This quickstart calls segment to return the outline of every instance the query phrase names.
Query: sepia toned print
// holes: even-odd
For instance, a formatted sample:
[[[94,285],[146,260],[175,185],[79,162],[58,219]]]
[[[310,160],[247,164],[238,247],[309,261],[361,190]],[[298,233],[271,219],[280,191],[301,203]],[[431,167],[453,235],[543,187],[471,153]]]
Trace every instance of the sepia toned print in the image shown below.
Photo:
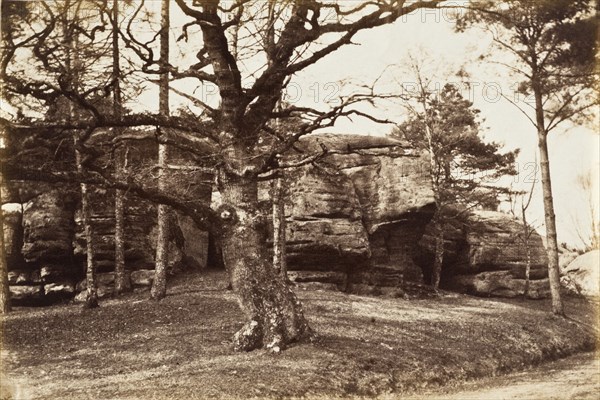
[[[423,0],[328,1],[316,0],[66,0],[62,1],[1,1],[1,142],[0,220],[1,398],[145,399],[214,398],[460,398],[596,399],[600,386],[597,344],[600,288],[599,233],[598,39],[597,2],[550,0],[465,1]]]

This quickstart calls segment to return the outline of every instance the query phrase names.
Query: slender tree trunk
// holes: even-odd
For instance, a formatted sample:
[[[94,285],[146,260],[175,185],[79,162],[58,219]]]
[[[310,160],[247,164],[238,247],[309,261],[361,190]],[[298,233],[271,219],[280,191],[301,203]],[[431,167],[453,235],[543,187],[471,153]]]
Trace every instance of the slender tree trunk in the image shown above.
[[[248,351],[259,348],[265,348],[277,353],[290,343],[306,337],[312,337],[312,332],[304,316],[301,304],[282,274],[275,270],[269,258],[266,245],[267,237],[265,220],[258,207],[258,186],[256,180],[230,177],[220,170],[219,187],[223,201],[220,214],[224,224],[224,230],[222,238],[224,263],[230,272],[233,288],[239,298],[242,309],[248,321],[242,329],[234,335],[234,349],[238,351]]]
[[[84,229],[84,233],[86,241],[86,297],[84,305],[84,308],[94,308],[99,306],[98,301],[96,273],[95,252],[93,236],[93,230],[91,224],[88,188],[88,184],[80,183],[82,222]],[[79,173],[83,173],[82,158],[80,151],[76,149],[76,166]],[[76,138],[75,143],[77,148],[77,140]]]
[[[560,278],[557,235],[553,200],[547,144],[545,133],[539,133],[539,146],[543,196],[544,202],[545,219],[547,243],[549,281],[552,300],[552,310],[554,314],[564,316],[565,314],[560,292]]]
[[[96,272],[95,252],[93,236],[93,230],[91,224],[90,210],[88,188],[88,184],[80,183],[82,221],[86,243],[86,298],[84,304],[84,308],[95,308],[99,306],[98,302]],[[65,19],[64,34],[64,39],[68,47],[65,61],[69,88],[76,91],[78,86],[79,78],[79,59],[77,50],[78,46],[78,38],[77,33],[70,34],[68,28],[68,23]],[[84,173],[84,168],[82,161],[82,155],[79,149],[80,144],[76,131],[73,135],[75,154],[75,166],[78,173]],[[71,100],[69,104],[67,119],[70,121],[77,119],[76,110]],[[65,9],[70,10],[71,1],[65,1]],[[72,18],[77,18],[77,8]]]
[[[3,203],[2,201],[1,190],[3,183],[3,174],[0,169],[0,314],[5,314],[11,311],[10,296],[8,277],[8,267],[4,239],[4,228],[3,223],[4,219],[1,207]]]
[[[530,281],[531,261],[531,250],[529,240],[532,233],[532,228],[528,225],[526,215],[526,207],[522,207],[523,238],[523,243],[525,247],[526,255],[525,283],[525,286],[523,296],[525,298],[527,298],[529,294]]]
[[[273,263],[275,270],[282,274],[282,276],[287,279],[286,243],[286,231],[285,208],[285,187],[284,176],[279,176],[273,182],[272,194],[273,208],[272,212],[273,228]]]
[[[125,269],[125,235],[124,231],[125,227],[124,191],[117,189],[115,193],[115,233],[114,237],[115,245],[114,295],[118,296],[123,292],[131,290],[131,285]],[[120,120],[122,113],[122,105],[120,83],[120,59],[118,21],[119,15],[118,0],[113,0],[112,11],[113,22],[112,31],[112,35],[113,77],[114,81],[113,98],[113,112],[115,120]],[[123,175],[125,164],[125,151],[123,147],[120,147],[115,150],[115,173],[118,179]],[[119,135],[121,129],[115,128],[115,136]]]
[[[168,260],[169,224],[169,218],[167,206],[159,204],[157,219],[158,229],[155,263],[155,275],[151,290],[151,298],[158,301],[166,296],[166,276]],[[162,0],[161,9],[160,57],[161,61],[161,66],[165,71],[160,75],[159,88],[159,114],[165,116],[169,116],[169,74],[166,69],[169,59],[169,31],[170,27],[169,6],[169,0]],[[166,144],[159,144],[158,155],[158,185],[159,189],[164,190],[167,171],[168,150]]]
[[[444,235],[443,224],[441,220],[439,215],[437,215],[440,211],[436,211],[436,216],[434,218],[435,246],[435,252],[433,268],[432,273],[432,279],[431,283],[436,292],[439,288],[440,281],[444,255]]]
[[[525,279],[524,298],[527,298],[529,294],[530,281],[531,261],[531,253],[530,248],[528,242],[526,245],[526,262]]]
[[[550,289],[552,300],[552,311],[554,314],[564,316],[565,314],[560,292],[560,278],[558,248],[556,226],[551,182],[550,167],[547,143],[547,132],[545,128],[545,124],[542,94],[537,78],[534,74],[532,82],[536,105],[536,125],[538,137],[538,146],[540,157],[540,163],[545,219],[547,242],[548,265]]]

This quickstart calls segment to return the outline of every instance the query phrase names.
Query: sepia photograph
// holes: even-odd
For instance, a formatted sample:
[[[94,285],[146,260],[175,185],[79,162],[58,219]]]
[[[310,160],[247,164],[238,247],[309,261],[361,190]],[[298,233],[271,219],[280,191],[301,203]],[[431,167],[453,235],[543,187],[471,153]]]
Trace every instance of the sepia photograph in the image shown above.
[[[596,400],[600,398],[600,105],[599,0],[0,0],[0,400],[376,399],[439,400]]]

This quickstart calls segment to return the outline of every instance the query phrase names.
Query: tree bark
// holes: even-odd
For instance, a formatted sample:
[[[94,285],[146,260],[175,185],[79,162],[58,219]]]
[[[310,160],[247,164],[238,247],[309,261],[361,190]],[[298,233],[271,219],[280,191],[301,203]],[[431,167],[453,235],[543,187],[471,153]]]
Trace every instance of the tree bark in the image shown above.
[[[258,207],[258,185],[255,179],[227,175],[224,171],[220,171],[219,186],[223,201],[220,211],[220,216],[223,221],[224,227],[222,238],[224,262],[231,276],[233,289],[239,297],[241,307],[248,321],[234,336],[234,349],[238,351],[248,351],[259,348],[264,348],[274,352],[282,351],[288,344],[306,337],[313,337],[312,332],[304,315],[301,304],[282,274],[278,273],[270,262],[266,244],[267,237],[265,220]]]
[[[168,260],[169,226],[168,210],[166,205],[160,204],[158,206],[157,220],[158,228],[155,263],[155,275],[151,290],[151,299],[155,300],[159,300],[165,297],[166,293],[166,276]],[[161,62],[161,66],[164,70],[159,79],[159,114],[165,117],[169,115],[169,74],[166,68],[169,58],[169,31],[170,27],[169,6],[169,0],[162,0],[161,7],[160,57]],[[168,147],[164,144],[159,144],[158,153],[158,186],[160,190],[164,190],[167,171]]]
[[[543,195],[547,243],[548,265],[550,289],[552,300],[552,311],[554,314],[564,316],[565,314],[560,292],[560,277],[557,236],[550,172],[546,134],[543,132],[538,132],[538,141],[540,156],[540,163]]]
[[[125,195],[124,191],[116,189],[115,194],[115,236],[114,234],[115,246],[114,295],[117,296],[132,289],[130,279],[125,268],[125,211],[124,207]],[[119,149],[116,154],[117,162],[116,160],[117,175],[120,176],[124,167],[124,161],[121,159],[122,153]]]
[[[98,301],[96,273],[95,252],[93,236],[93,230],[91,225],[90,210],[88,195],[88,185],[84,183],[80,183],[81,201],[82,222],[84,229],[84,234],[86,241],[86,296],[84,304],[84,308],[95,308],[99,306]],[[82,158],[80,151],[76,149],[76,164],[77,172],[83,173]]]
[[[1,207],[3,203],[2,200],[1,190],[3,183],[3,174],[0,170],[0,314],[5,314],[11,311],[10,296],[8,277],[8,268],[4,240],[3,212]]]
[[[549,155],[548,157],[547,136],[548,133],[545,128],[545,123],[542,94],[537,76],[534,74],[532,78],[532,84],[536,106],[536,125],[538,136],[538,146],[540,157],[540,163],[546,230],[549,279],[552,302],[552,311],[554,314],[564,316],[565,314],[560,292],[560,278],[557,235],[551,181]]]
[[[436,292],[439,288],[440,281],[444,255],[444,235],[443,224],[439,215],[437,215],[440,211],[436,211],[436,216],[434,218],[435,244],[435,252],[433,268],[432,273],[432,279],[431,284]]]
[[[279,272],[287,280],[286,240],[285,200],[285,185],[283,175],[274,179],[273,183],[272,194],[273,208],[272,212],[273,230],[273,263],[275,270]]]
[[[122,293],[131,290],[131,285],[125,269],[125,236],[124,232],[125,226],[124,191],[117,189],[115,193],[115,233],[114,237],[115,243],[114,295],[118,296]],[[113,95],[113,113],[116,120],[120,120],[122,115],[122,106],[120,82],[120,65],[119,32],[118,21],[119,15],[118,0],[113,0],[112,11],[113,22],[112,23],[112,51],[113,61],[112,70],[114,82]],[[115,173],[118,180],[122,176],[126,162],[123,157],[126,157],[123,147],[119,147],[115,152]],[[117,128],[114,128],[115,137],[119,135],[121,130]]]

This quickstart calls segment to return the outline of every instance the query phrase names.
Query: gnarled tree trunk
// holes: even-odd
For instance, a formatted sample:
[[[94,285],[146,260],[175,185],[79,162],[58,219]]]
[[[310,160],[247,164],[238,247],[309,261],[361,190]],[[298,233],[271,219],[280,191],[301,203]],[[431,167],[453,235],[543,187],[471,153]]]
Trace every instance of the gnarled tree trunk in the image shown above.
[[[248,351],[259,348],[265,348],[275,352],[282,350],[290,343],[305,337],[312,337],[312,332],[304,316],[301,304],[283,276],[274,269],[268,253],[266,243],[267,237],[265,216],[258,209],[258,185],[255,179],[232,176],[222,172],[219,179],[219,189],[222,195],[223,204],[219,212],[224,224],[224,230],[222,236],[223,256],[224,262],[230,274],[233,288],[239,298],[241,307],[248,321],[234,336],[234,349],[240,351]]]

